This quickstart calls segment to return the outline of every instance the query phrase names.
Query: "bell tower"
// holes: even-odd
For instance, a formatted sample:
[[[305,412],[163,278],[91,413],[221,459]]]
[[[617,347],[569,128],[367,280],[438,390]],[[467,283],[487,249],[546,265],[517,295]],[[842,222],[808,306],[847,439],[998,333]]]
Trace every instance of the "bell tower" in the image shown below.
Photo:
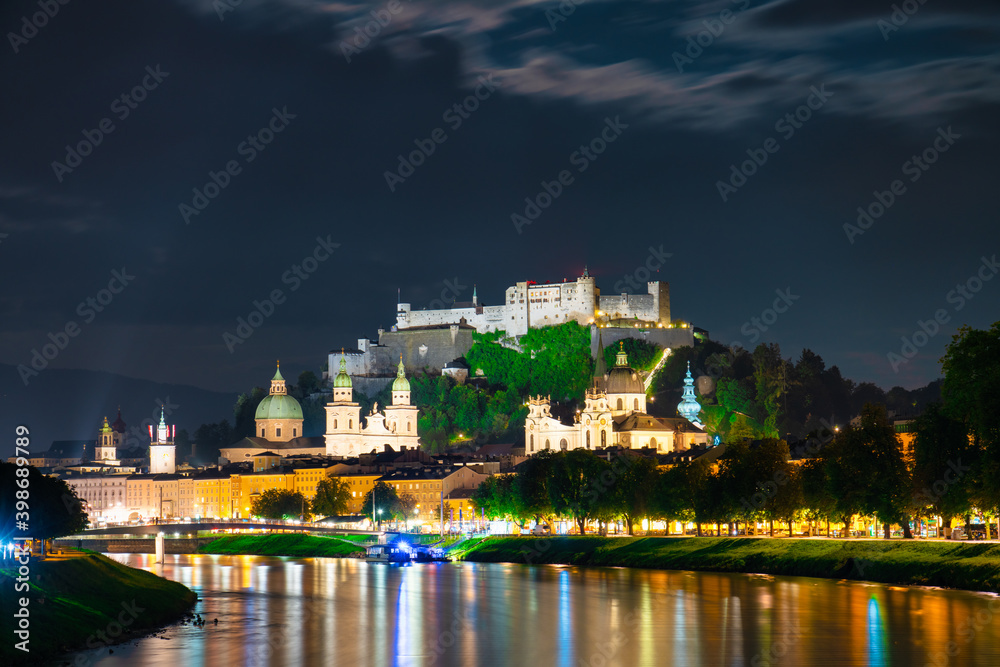
[[[161,419],[158,426],[149,425],[150,442],[149,455],[150,464],[149,469],[150,474],[172,474],[176,472],[174,439],[176,431],[176,425],[168,426],[165,422],[165,409],[161,407]]]

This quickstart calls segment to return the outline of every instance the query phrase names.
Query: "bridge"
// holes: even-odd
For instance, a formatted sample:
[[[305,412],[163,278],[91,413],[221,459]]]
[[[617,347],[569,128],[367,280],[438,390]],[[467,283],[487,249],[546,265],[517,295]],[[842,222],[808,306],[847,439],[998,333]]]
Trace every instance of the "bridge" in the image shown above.
[[[66,540],[123,536],[135,536],[154,537],[162,532],[166,538],[182,536],[194,536],[202,532],[223,531],[270,531],[293,532],[336,535],[341,534],[368,535],[376,537],[379,532],[343,528],[321,523],[288,523],[281,521],[212,521],[169,522],[141,525],[119,525],[87,530],[72,536],[66,536]]]

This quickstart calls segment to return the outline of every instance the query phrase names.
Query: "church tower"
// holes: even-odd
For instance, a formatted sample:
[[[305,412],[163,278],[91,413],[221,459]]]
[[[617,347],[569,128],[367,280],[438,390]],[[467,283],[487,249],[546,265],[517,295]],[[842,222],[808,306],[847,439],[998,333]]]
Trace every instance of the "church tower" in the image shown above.
[[[119,465],[119,461],[117,455],[117,441],[116,434],[108,422],[107,417],[104,417],[103,424],[99,432],[97,443],[95,450],[94,463],[108,465]]]
[[[302,435],[302,429],[304,420],[301,406],[295,398],[288,395],[286,383],[280,372],[280,362],[271,381],[270,394],[262,400],[255,413],[256,427],[255,435],[262,438],[276,442],[287,442]]]
[[[682,401],[678,404],[677,408],[680,415],[697,426],[701,427],[698,417],[701,410],[701,405],[697,402],[694,391],[694,381],[691,374],[690,367],[690,362],[688,362],[686,376],[684,380],[684,387],[682,397]]]
[[[168,426],[165,422],[165,411],[161,407],[161,420],[157,427],[149,425],[150,440],[149,457],[150,463],[149,470],[150,474],[172,474],[176,472],[175,457],[175,447],[174,440],[176,429],[176,425]]]
[[[326,430],[325,434],[326,454],[333,456],[345,456],[358,454],[361,430],[360,417],[360,405],[353,401],[352,380],[346,369],[346,358],[342,351],[339,370],[333,381],[333,400],[325,406],[326,414]]]
[[[401,354],[397,370],[397,378],[392,382],[391,397],[392,405],[385,408],[386,420],[386,426],[398,436],[413,436],[413,443],[398,443],[416,446],[418,408],[411,405],[410,385],[405,375],[405,370]]]

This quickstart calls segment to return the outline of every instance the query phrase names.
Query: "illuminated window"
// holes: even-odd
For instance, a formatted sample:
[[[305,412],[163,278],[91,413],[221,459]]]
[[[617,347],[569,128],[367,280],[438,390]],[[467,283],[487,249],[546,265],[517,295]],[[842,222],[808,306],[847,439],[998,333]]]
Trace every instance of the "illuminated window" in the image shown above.
[[[622,410],[623,408],[623,401],[620,397],[617,400],[617,410]]]

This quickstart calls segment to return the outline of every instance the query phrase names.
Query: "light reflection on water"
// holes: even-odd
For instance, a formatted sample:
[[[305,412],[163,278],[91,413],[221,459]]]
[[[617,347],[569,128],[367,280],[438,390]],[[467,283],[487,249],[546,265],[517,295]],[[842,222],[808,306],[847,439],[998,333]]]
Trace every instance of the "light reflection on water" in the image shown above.
[[[168,556],[165,565],[154,565],[152,555],[129,554],[110,557],[187,584],[203,598],[196,609],[209,623],[203,628],[176,625],[157,636],[88,655],[103,667],[192,667],[336,665],[404,667],[428,665],[475,665],[587,667],[649,665],[739,666],[744,665],[1000,665],[1000,598],[983,594],[788,577],[625,569],[464,563],[391,566],[348,559],[302,559],[238,556]]]

